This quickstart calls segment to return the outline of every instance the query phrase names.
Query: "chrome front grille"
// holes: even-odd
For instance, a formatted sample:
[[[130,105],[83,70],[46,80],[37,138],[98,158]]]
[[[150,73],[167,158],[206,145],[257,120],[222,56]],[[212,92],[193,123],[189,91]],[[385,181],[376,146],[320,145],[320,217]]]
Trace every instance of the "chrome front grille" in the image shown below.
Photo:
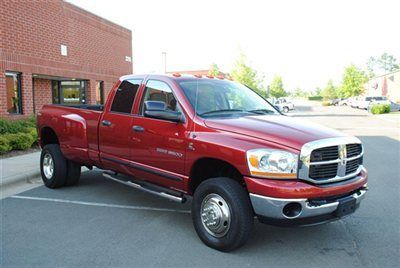
[[[363,152],[363,148],[359,139],[352,137],[342,137],[338,138],[331,138],[310,142],[303,145],[300,155],[299,171],[298,173],[299,179],[305,180],[317,184],[329,183],[346,180],[355,177],[362,170]]]
[[[333,163],[333,164],[313,165],[310,166],[309,173],[309,177],[315,180],[323,180],[327,178],[331,178],[335,177],[337,173],[338,165],[337,163]]]

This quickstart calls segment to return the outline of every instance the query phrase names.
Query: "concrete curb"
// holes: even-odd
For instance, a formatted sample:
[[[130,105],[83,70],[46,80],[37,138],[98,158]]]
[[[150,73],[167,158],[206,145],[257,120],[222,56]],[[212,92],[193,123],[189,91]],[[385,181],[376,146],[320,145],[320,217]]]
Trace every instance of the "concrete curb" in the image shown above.
[[[23,174],[19,174],[14,176],[12,176],[5,178],[0,181],[0,187],[3,187],[1,188],[22,182],[26,182],[30,183],[31,180],[36,178],[40,177],[40,170],[33,170]]]

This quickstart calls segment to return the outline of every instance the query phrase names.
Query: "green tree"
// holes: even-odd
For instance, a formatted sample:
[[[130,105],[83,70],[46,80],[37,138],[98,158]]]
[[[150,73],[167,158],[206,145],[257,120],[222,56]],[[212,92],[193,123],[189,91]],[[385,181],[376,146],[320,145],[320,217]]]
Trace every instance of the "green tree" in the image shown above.
[[[337,88],[334,85],[333,81],[331,80],[329,80],[326,87],[322,90],[321,94],[324,100],[331,100],[337,98],[338,96]]]
[[[231,76],[234,80],[247,86],[259,94],[264,97],[267,97],[266,91],[262,84],[263,84],[263,77],[260,77],[255,69],[254,69],[249,65],[248,65],[246,56],[242,53],[241,53],[239,57],[236,61],[233,69],[230,74]]]
[[[210,69],[208,73],[208,75],[215,76],[215,77],[219,75],[221,74],[219,73],[221,73],[219,68],[217,64],[213,63],[212,65],[211,63]]]
[[[298,87],[290,94],[290,95],[295,98],[307,97],[309,93]]]
[[[368,81],[368,77],[365,72],[361,69],[352,64],[352,65],[346,67],[344,73],[339,91],[339,96],[345,98],[356,96],[360,95],[364,90],[364,84]]]
[[[400,68],[400,66],[398,62],[397,64],[397,59],[392,55],[389,54],[385,52],[379,57],[370,57],[367,62],[367,70],[368,70],[371,77],[376,75],[376,73],[382,72],[386,73],[388,72],[392,72]]]
[[[287,96],[287,94],[285,90],[284,89],[282,79],[280,76],[275,76],[270,86],[270,95],[273,97],[278,98]]]

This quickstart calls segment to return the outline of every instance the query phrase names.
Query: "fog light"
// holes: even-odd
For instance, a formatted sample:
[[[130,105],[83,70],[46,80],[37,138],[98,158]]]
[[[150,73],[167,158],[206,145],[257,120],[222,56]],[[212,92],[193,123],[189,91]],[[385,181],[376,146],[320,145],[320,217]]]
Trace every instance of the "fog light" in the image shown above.
[[[300,203],[295,202],[291,202],[291,203],[286,204],[283,209],[282,212],[285,217],[291,219],[298,217],[300,215],[302,211],[302,207]]]

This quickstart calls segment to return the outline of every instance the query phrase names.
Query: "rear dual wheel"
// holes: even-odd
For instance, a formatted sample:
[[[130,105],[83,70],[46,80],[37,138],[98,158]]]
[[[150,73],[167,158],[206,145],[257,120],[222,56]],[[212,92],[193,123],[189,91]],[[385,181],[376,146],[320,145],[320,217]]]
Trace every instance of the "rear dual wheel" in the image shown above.
[[[247,191],[237,182],[229,178],[212,178],[201,183],[196,190],[193,197],[192,208],[192,218],[195,229],[200,239],[208,246],[215,249],[226,252],[231,251],[240,247],[247,241],[251,233],[253,225],[253,211]]]
[[[48,144],[43,147],[41,154],[40,162],[41,174],[42,179],[45,185],[50,188],[57,188],[65,186],[71,186],[76,184],[79,182],[81,171],[81,166],[73,162],[66,159],[63,155],[58,144]]]

